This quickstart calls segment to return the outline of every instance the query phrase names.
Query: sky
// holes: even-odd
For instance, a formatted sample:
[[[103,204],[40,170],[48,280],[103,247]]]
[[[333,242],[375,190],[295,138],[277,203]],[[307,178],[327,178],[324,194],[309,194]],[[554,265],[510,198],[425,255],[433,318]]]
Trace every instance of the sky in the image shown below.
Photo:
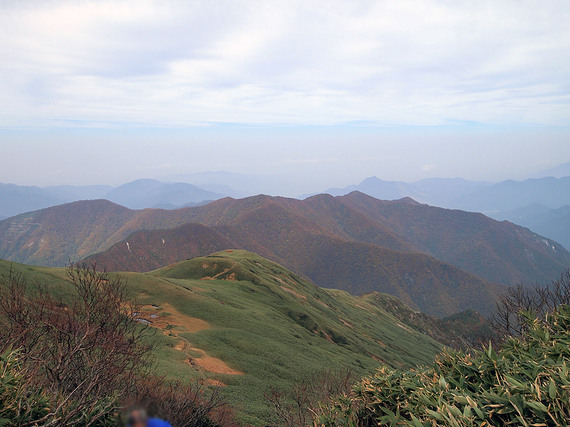
[[[214,171],[293,177],[291,192],[304,192],[356,183],[368,176],[407,181],[437,176],[492,181],[523,178],[570,160],[570,1],[514,1],[408,0],[364,1],[216,1],[0,0],[0,181],[23,185],[90,184],[118,184],[138,178],[166,178],[178,175]]]

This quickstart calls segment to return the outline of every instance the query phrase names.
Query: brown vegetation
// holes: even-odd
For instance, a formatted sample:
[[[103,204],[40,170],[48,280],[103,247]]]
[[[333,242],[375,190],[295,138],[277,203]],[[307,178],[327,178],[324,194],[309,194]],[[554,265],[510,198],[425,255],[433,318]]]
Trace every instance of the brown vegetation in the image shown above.
[[[508,288],[505,293],[499,297],[495,313],[491,317],[491,323],[499,336],[504,339],[511,336],[520,336],[528,326],[527,318],[529,314],[537,317],[541,320],[545,318],[546,314],[554,312],[559,306],[566,305],[570,305],[570,270],[566,270],[558,279],[553,281],[547,286],[535,285],[531,287],[525,287],[521,285]]]
[[[204,320],[186,315],[180,312],[170,304],[165,303],[160,306],[148,305],[142,306],[136,314],[136,319],[162,331],[165,335],[174,336],[179,336],[180,332],[196,333],[203,330],[210,329],[210,324]],[[209,355],[203,350],[195,347],[185,338],[180,338],[173,348],[184,353],[188,356],[188,363],[193,367],[198,370],[202,369],[208,372],[214,373],[236,375],[243,375],[243,372],[231,368],[223,361]],[[193,352],[199,354],[197,357],[193,356]],[[167,313],[167,315],[161,315],[161,313]]]
[[[174,426],[180,427],[201,426],[220,426],[229,427],[238,425],[235,419],[235,412],[226,404],[219,391],[219,387],[207,388],[200,382],[186,383],[178,381],[167,381],[163,378],[157,377],[151,377],[140,382],[137,386],[136,394],[125,401],[126,406],[147,408],[150,415],[157,416],[167,420]]]
[[[351,394],[353,385],[357,379],[352,371],[346,369],[338,371],[325,370],[317,372],[312,376],[300,381],[288,390],[281,390],[271,387],[265,393],[266,399],[280,425],[284,425],[288,427],[301,427],[313,424],[313,419],[321,406],[330,404],[333,399],[343,395]]]
[[[135,316],[138,320],[157,328],[164,332],[174,329],[180,332],[186,332],[195,333],[204,330],[210,329],[210,324],[205,320],[183,314],[169,303],[164,303],[160,306],[146,305],[140,307]]]
[[[68,268],[68,276],[75,289],[77,297],[68,304],[54,296],[41,286],[33,291],[29,290],[24,277],[11,273],[0,287],[0,350],[18,349],[19,354],[26,367],[26,373],[30,386],[41,387],[51,396],[54,403],[50,412],[34,422],[47,425],[67,425],[87,417],[93,423],[117,410],[118,398],[133,390],[138,379],[147,374],[151,365],[150,355],[152,348],[148,340],[143,339],[144,330],[138,324],[133,315],[137,309],[126,297],[124,283],[92,268]]]
[[[12,354],[16,358],[18,369],[14,377],[18,380],[18,394],[10,408],[9,425],[39,425],[48,426],[71,425],[98,425],[111,422],[126,404],[140,404],[156,409],[178,426],[216,425],[222,422],[231,424],[233,415],[227,410],[217,391],[206,389],[203,385],[168,381],[153,375],[152,342],[148,329],[141,325],[139,315],[142,309],[127,298],[125,284],[119,278],[86,266],[74,266],[67,269],[68,278],[75,290],[75,295],[69,299],[58,298],[41,285],[30,287],[23,276],[11,273],[0,282],[0,354]]]

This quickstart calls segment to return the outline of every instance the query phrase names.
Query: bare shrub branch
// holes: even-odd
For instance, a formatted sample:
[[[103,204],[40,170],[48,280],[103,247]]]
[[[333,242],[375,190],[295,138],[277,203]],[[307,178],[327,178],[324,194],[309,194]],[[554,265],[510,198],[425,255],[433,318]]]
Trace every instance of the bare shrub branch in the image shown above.
[[[68,302],[62,298],[57,298],[42,285],[31,290],[22,276],[11,272],[0,282],[0,351],[17,348],[30,381],[51,395],[56,403],[48,414],[29,424],[56,425],[89,425],[117,410],[119,398],[133,390],[137,380],[146,374],[151,366],[152,342],[144,337],[148,331],[132,316],[137,307],[128,300],[125,283],[116,277],[92,267],[75,265],[68,268],[67,275],[77,295]]]
[[[264,393],[265,397],[273,412],[283,425],[290,427],[299,427],[313,424],[313,420],[321,405],[326,405],[336,397],[351,394],[352,386],[357,379],[353,371],[346,369],[337,371],[327,370],[319,371],[312,376],[298,382],[289,390],[281,390],[271,387]]]
[[[168,381],[162,377],[148,377],[137,384],[136,394],[126,402],[129,407],[144,407],[152,415],[167,419],[172,425],[181,427],[222,425],[227,426],[237,425],[234,418],[235,414],[227,405],[223,399],[218,388],[211,389],[206,387],[201,382],[183,383],[176,381]]]
[[[545,286],[535,285],[531,287],[526,287],[519,285],[508,288],[506,292],[499,297],[497,304],[495,313],[491,316],[490,320],[493,327],[502,338],[513,336],[521,336],[529,326],[525,315],[529,313],[543,320],[547,313],[555,311],[560,305],[570,305],[570,270],[566,270],[557,280],[552,281],[549,285]]]

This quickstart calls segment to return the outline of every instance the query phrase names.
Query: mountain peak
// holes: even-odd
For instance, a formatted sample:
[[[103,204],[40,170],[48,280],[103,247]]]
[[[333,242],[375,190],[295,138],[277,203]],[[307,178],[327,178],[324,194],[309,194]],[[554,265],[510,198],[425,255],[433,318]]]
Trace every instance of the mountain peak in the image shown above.
[[[403,203],[420,206],[423,204],[418,202],[417,201],[410,197],[404,197],[396,201],[396,202]]]
[[[51,212],[59,212],[66,211],[70,212],[81,211],[102,212],[117,211],[127,212],[132,210],[131,209],[106,199],[94,199],[92,200],[80,200],[62,204],[39,210],[32,212],[37,214]]]
[[[570,176],[570,162],[567,162],[552,168],[538,172],[532,175],[531,178],[536,178],[549,177],[560,178]]]
[[[383,180],[375,176],[371,176],[364,179],[361,183],[361,184],[368,183],[384,183],[389,182],[384,180]]]

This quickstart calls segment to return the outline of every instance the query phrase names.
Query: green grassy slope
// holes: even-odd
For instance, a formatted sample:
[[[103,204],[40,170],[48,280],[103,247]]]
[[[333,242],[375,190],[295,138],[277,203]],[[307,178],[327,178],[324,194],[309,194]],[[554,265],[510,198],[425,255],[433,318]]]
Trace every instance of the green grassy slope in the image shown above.
[[[147,274],[135,273],[120,273],[128,282],[129,292],[148,308],[151,304],[157,307],[150,320],[157,326],[170,322],[168,327],[157,329],[156,338],[160,344],[157,350],[159,372],[181,379],[201,379],[223,383],[223,393],[239,412],[240,421],[257,426],[272,422],[262,394],[269,386],[286,387],[317,370],[351,367],[361,375],[372,372],[381,360],[393,367],[407,367],[432,361],[434,356],[442,347],[440,343],[414,329],[413,325],[397,318],[377,299],[352,296],[342,291],[320,289],[279,265],[246,251],[224,251],[212,255],[182,262]],[[64,269],[32,267],[1,261],[0,274],[6,274],[10,268],[40,282],[45,282],[56,292],[70,295],[70,285],[66,282]]]

